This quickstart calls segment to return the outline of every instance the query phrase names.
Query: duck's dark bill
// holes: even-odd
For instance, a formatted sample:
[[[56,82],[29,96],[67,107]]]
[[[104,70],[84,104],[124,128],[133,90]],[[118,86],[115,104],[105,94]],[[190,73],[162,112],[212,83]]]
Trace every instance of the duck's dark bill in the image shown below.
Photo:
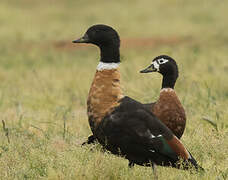
[[[140,71],[140,73],[144,73],[155,72],[158,70],[156,69],[155,69],[153,64],[151,65],[145,69]]]
[[[88,43],[89,41],[89,39],[87,35],[84,36],[76,40],[71,41],[74,43]]]

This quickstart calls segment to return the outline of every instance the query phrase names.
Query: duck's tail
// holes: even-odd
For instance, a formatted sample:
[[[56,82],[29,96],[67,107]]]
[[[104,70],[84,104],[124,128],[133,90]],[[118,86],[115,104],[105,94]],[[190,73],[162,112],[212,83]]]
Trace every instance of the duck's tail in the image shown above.
[[[192,168],[192,167],[199,172],[205,172],[204,168],[199,165],[198,164],[194,157],[193,157],[189,151],[187,152],[190,154],[190,158],[188,158],[188,159],[183,161],[183,163],[180,163],[182,164],[180,165],[184,167],[182,168],[187,170]]]

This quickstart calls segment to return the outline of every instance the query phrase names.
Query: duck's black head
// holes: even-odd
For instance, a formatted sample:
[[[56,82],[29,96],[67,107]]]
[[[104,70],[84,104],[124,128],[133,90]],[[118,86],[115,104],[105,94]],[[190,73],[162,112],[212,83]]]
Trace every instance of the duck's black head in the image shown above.
[[[115,63],[120,62],[120,57],[119,53],[120,41],[118,33],[111,27],[106,25],[100,24],[96,25],[94,25],[89,28],[84,35],[84,36],[78,39],[73,41],[73,43],[90,43],[95,45],[99,47],[101,52],[101,57],[100,61],[107,63]]]
[[[161,55],[153,59],[151,65],[149,66],[145,69],[140,71],[140,73],[158,72],[163,75],[162,89],[163,88],[174,88],[175,83],[177,78],[178,78],[178,68],[177,64],[175,60],[169,56],[165,55]]]

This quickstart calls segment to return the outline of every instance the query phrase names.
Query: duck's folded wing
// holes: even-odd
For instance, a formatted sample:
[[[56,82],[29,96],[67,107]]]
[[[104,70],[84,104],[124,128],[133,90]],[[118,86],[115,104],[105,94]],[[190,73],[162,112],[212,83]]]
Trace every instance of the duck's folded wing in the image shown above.
[[[121,111],[121,109],[110,115],[106,124],[105,130],[109,140],[114,144],[120,145],[120,150],[124,152],[124,154],[129,155],[133,157],[140,157],[139,159],[143,161],[148,161],[146,159],[150,160],[160,165],[168,165],[177,166],[173,163],[175,163],[181,158],[185,160],[191,159],[191,156],[183,145],[163,123],[159,120],[151,113],[137,105],[136,111]]]
[[[188,159],[190,156],[188,152],[183,145],[164,124],[155,116],[151,113],[148,112],[143,109],[139,109],[134,113],[132,115],[132,120],[128,121],[129,126],[131,131],[135,133],[135,138],[138,138],[139,141],[146,144],[148,149],[154,148],[154,151],[168,157],[176,160],[177,157],[185,159]]]

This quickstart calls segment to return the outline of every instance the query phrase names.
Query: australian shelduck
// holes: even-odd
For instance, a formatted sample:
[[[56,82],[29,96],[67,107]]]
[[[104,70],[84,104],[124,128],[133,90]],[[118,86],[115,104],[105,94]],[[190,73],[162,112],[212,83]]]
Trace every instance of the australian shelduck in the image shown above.
[[[120,63],[120,55],[119,53],[120,41],[118,33],[111,27],[106,25],[94,25],[87,30],[83,37],[73,41],[73,43],[90,43],[99,47],[100,51],[100,61],[96,69],[96,71],[89,93],[87,103],[87,112],[90,126],[94,136],[103,147],[112,153],[123,157],[129,160],[129,166],[133,166],[135,164],[154,167],[154,165],[169,166],[177,168],[188,169],[192,167],[198,170],[201,168],[193,157],[188,151],[177,137],[150,111],[142,104],[131,98],[124,95],[120,83],[120,73],[119,69]]]
[[[178,77],[178,67],[174,59],[166,55],[162,55],[153,59],[153,60],[150,66],[139,72],[144,73],[157,72],[161,74],[163,76],[162,85],[159,98],[156,102],[147,104],[145,104],[146,107],[150,109],[150,111],[170,129],[174,134],[176,136],[180,139],[184,132],[186,123],[186,118],[185,111],[175,91],[174,90],[175,83]]]

